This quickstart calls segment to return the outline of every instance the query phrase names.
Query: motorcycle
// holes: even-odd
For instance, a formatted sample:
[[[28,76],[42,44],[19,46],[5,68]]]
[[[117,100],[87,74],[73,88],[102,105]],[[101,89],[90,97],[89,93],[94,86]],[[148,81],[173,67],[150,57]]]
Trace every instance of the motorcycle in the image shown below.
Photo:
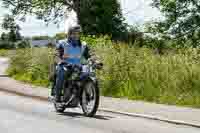
[[[96,75],[96,70],[98,69],[102,69],[103,65],[103,64],[96,61],[92,59],[88,59],[87,63],[80,65],[82,66],[63,63],[66,77],[63,86],[63,88],[61,96],[61,103],[59,103],[55,102],[55,97],[49,101],[52,101],[57,112],[62,113],[64,112],[66,108],[72,108],[81,107],[83,112],[85,116],[90,117],[94,116],[96,113],[98,109],[100,97],[100,92],[98,82]],[[53,86],[53,91],[55,91],[55,83]]]

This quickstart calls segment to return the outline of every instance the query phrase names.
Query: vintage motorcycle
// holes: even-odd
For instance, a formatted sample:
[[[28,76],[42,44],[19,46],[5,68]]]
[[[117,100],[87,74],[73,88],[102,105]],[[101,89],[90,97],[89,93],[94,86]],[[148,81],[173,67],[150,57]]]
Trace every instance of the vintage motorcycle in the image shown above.
[[[100,63],[93,59],[88,59],[85,63],[80,66],[79,65],[75,65],[64,63],[64,69],[66,73],[66,80],[64,81],[63,88],[61,96],[61,103],[56,103],[55,101],[55,97],[51,98],[50,101],[53,102],[56,111],[60,113],[64,112],[66,108],[72,108],[81,107],[83,112],[85,116],[91,117],[95,115],[98,109],[100,97],[100,92],[96,75],[96,70],[98,69],[102,69],[103,65],[104,64]],[[55,91],[55,85],[54,83],[52,91]]]

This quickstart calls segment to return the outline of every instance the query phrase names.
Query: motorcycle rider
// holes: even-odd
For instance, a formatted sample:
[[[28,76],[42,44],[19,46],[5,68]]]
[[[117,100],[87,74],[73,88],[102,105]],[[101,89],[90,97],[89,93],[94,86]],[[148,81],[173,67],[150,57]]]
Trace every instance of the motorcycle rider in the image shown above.
[[[72,64],[81,65],[81,59],[86,59],[90,58],[89,48],[86,44],[85,42],[81,42],[80,38],[81,28],[79,25],[77,25],[70,28],[69,29],[67,35],[67,39],[65,40],[59,41],[57,45],[57,50],[59,54],[60,62],[57,67],[56,74],[55,84],[56,84],[55,92],[55,96],[56,102],[61,102],[61,90],[63,89],[63,85],[65,76],[65,73],[63,63],[68,63]]]

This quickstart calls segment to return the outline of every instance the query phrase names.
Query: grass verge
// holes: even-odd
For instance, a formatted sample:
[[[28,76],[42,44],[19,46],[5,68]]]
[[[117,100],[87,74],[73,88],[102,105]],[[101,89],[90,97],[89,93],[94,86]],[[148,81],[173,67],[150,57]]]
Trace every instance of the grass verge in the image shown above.
[[[102,71],[98,71],[98,77],[100,80],[102,95],[116,97],[126,97],[132,100],[142,100],[152,102],[176,105],[180,105],[200,108],[200,65],[199,56],[200,51],[197,49],[179,49],[171,51],[166,54],[162,55],[155,54],[153,49],[132,47],[127,45],[117,44],[101,44],[93,46],[94,51],[102,60],[105,65],[104,69]],[[53,57],[54,49],[44,48],[34,48],[32,49],[23,49],[17,50],[16,54],[11,57],[11,63],[9,68],[7,72],[11,76],[18,80],[46,87],[50,85],[48,78],[49,75],[50,65],[53,61]]]

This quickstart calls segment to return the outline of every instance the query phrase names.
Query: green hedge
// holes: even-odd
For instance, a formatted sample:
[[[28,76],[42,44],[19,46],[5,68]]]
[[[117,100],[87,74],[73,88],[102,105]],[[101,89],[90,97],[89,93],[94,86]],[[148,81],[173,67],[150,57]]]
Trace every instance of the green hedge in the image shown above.
[[[1,41],[0,39],[0,49],[10,49],[15,48],[15,44],[13,42],[5,41]]]

